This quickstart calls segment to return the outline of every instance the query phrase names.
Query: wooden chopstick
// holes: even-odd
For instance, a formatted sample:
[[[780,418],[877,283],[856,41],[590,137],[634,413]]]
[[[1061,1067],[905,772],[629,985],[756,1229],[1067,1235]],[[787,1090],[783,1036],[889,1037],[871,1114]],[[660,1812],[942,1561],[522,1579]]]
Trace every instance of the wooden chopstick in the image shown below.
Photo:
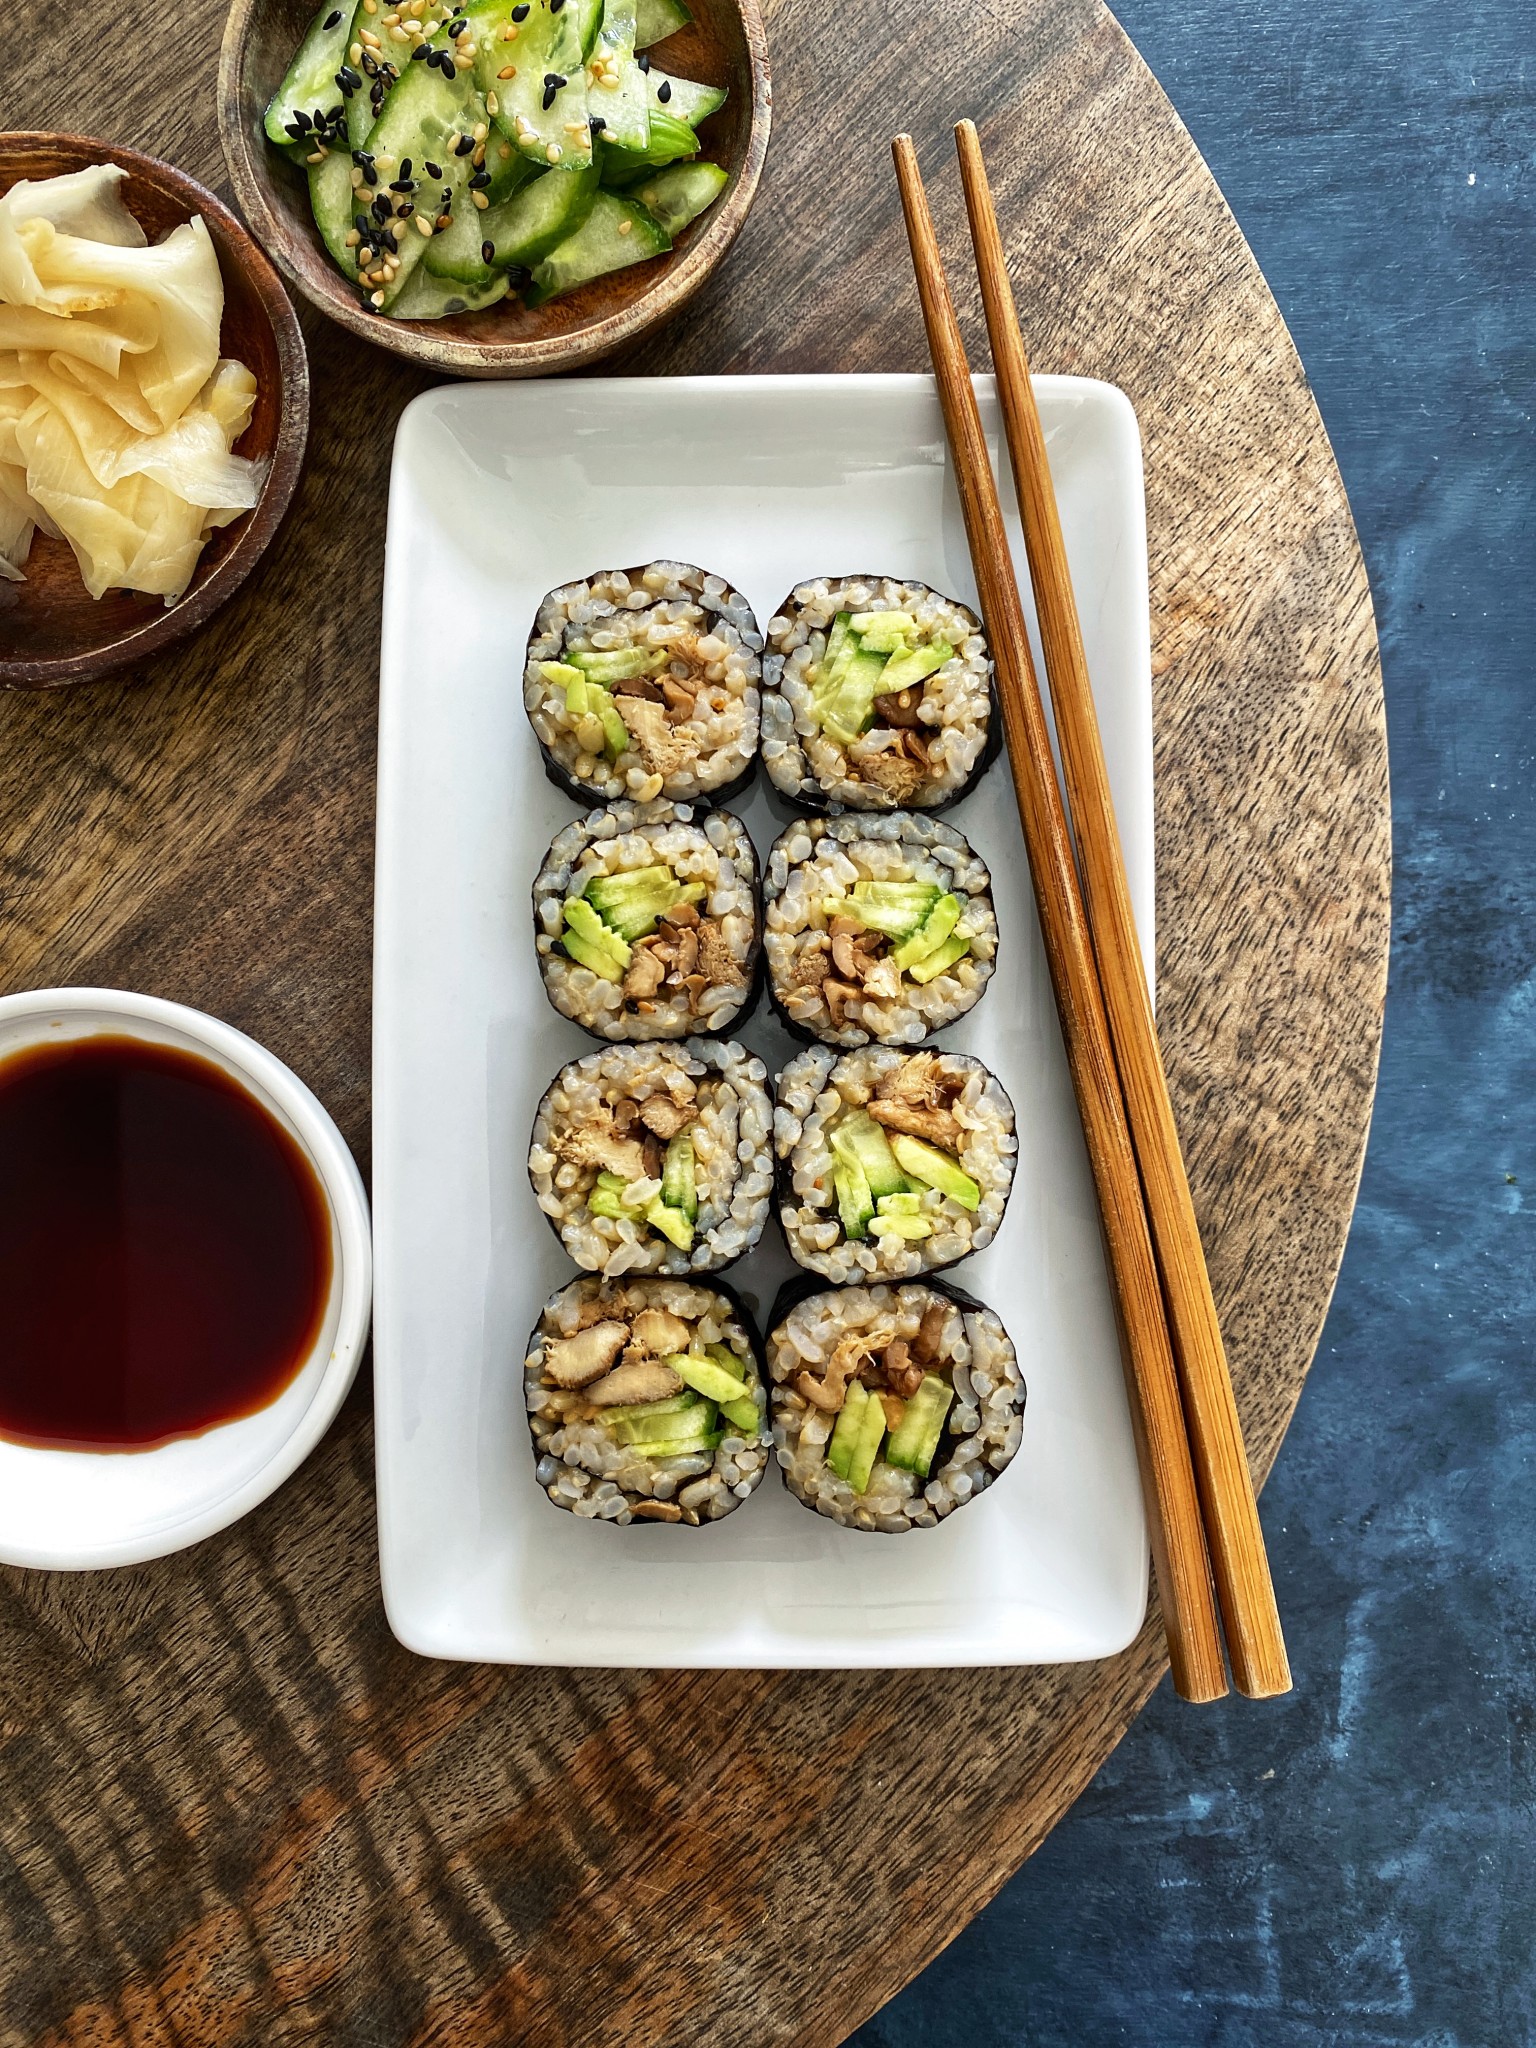
[[[1099,1203],[1118,1308],[1161,1605],[1175,1687],[1190,1700],[1213,1700],[1227,1691],[1215,1603],[1174,1365],[1139,1181],[1039,690],[1029,650],[1019,591],[967,363],[910,137],[898,136],[893,151],[917,282],[983,614],[991,642],[1012,772],[1050,973]]]
[[[1054,488],[987,174],[975,125],[967,119],[955,128],[958,154],[1011,464],[1020,509],[1070,814],[1099,978],[1163,1288],[1203,1515],[1234,1682],[1245,1696],[1268,1697],[1290,1690],[1291,1678],[1239,1417],[1156,1035]]]

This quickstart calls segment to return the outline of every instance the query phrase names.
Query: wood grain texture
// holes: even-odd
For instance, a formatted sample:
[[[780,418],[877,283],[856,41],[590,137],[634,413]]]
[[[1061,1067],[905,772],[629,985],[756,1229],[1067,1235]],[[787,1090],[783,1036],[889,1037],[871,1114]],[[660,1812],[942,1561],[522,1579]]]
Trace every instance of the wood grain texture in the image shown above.
[[[287,2047],[446,2048],[469,2042],[832,2044],[923,1965],[1037,1844],[1117,1741],[1160,1673],[1157,1627],[1110,1664],[994,1674],[661,1676],[468,1669],[416,1661],[390,1641],[377,1597],[367,1388],[307,1468],[245,1524],[179,1559],[105,1577],[0,1576],[0,2042],[7,2048]],[[898,126],[917,135],[946,249],[964,238],[949,124],[979,111],[1037,368],[1109,376],[1131,393],[1146,437],[1156,686],[1161,1037],[1255,1469],[1267,1470],[1298,1394],[1331,1291],[1360,1165],[1379,1043],[1390,864],[1384,724],[1368,589],[1332,456],[1282,321],[1192,144],[1112,18],[1091,0],[975,10],[966,42],[940,49],[916,6],[879,10],[874,43],[826,34],[824,9],[788,0],[770,10],[776,136],[758,203],[733,256],[676,323],[626,362],[635,372],[918,369],[926,357],[885,146]],[[195,644],[118,684],[0,702],[0,983],[106,980],[202,1004],[264,1039],[319,1092],[366,1163],[374,707],[385,482],[393,422],[422,377],[307,315],[314,392],[311,454],[294,512],[256,577]],[[189,0],[174,51],[160,51],[142,0],[83,78],[52,76],[41,0],[18,0],[6,119],[118,135],[219,184],[212,94],[222,10]],[[969,288],[960,312],[976,360],[982,329]]]

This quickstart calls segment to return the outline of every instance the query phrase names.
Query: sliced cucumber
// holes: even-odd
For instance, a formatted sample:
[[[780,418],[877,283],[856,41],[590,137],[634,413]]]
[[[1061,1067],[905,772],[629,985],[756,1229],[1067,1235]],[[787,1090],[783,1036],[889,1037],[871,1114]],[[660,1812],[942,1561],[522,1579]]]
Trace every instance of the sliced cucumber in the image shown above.
[[[927,1374],[907,1404],[901,1420],[891,1437],[886,1454],[888,1464],[924,1477],[928,1475],[954,1395],[954,1390],[936,1375]]]
[[[956,933],[906,971],[911,979],[921,984],[926,984],[946,972],[970,951],[970,938],[966,935]]]
[[[737,1399],[720,1403],[719,1413],[743,1435],[754,1436],[759,1431],[760,1419],[755,1399],[748,1395]]]
[[[662,1198],[669,1206],[681,1210],[692,1223],[697,1220],[697,1205],[695,1165],[692,1141],[686,1132],[679,1132],[667,1145],[664,1162]]]
[[[707,161],[688,164],[677,164],[660,171],[632,190],[630,196],[647,209],[669,235],[674,237],[713,203],[728,182],[728,173],[720,166]]]
[[[474,89],[472,71],[444,73],[435,62],[411,62],[385,100],[382,115],[369,131],[364,156],[377,181],[358,190],[359,211],[376,206],[381,199],[411,206],[411,214],[386,223],[399,264],[393,278],[368,292],[370,303],[391,312],[425,253],[426,237],[420,232],[419,221],[432,221],[462,198],[472,163],[471,152],[460,147],[484,115],[483,103]],[[414,186],[408,195],[390,192],[390,186],[409,176]],[[444,49],[444,38],[434,37],[429,47],[436,54]],[[440,311],[403,317],[442,317]]]
[[[682,0],[636,0],[636,23],[635,46],[637,50],[648,48],[691,23],[694,16]]]
[[[456,204],[450,225],[427,243],[424,267],[435,275],[473,285],[488,285],[510,262],[501,257],[497,238],[504,207],[517,192],[541,175],[533,163],[507,143],[498,139],[487,154],[487,168],[493,183],[485,189],[488,198],[495,194],[500,202],[482,210],[469,198]],[[491,157],[496,149],[506,149],[508,158],[491,170]]]
[[[855,1158],[837,1158],[832,1169],[833,1186],[838,1205],[840,1222],[847,1237],[854,1240],[866,1238],[868,1225],[875,1214],[875,1202],[862,1168]]]
[[[474,284],[437,276],[423,265],[415,270],[404,289],[388,306],[391,317],[403,320],[429,320],[485,310],[507,296],[510,281],[504,273],[495,275],[489,282]]]
[[[907,971],[937,950],[940,945],[952,935],[962,913],[962,904],[951,892],[940,896],[921,926],[893,950],[892,958],[899,971]]]
[[[702,1406],[700,1396],[686,1388],[682,1393],[651,1402],[613,1406],[604,1410],[604,1421],[610,1424],[647,1418],[673,1415]]]
[[[613,145],[641,151],[649,145],[650,121],[647,81],[635,59],[635,0],[603,0],[602,19],[588,68],[588,117],[601,119],[603,137]]]
[[[646,69],[646,80],[652,111],[663,113],[693,129],[725,103],[729,93],[726,88],[710,86],[697,81],[673,77],[649,65]]]
[[[871,1397],[861,1381],[854,1380],[847,1388],[843,1406],[839,1412],[825,1454],[826,1462],[840,1478],[848,1478],[850,1463],[859,1439],[861,1421],[865,1405]]]
[[[750,1390],[744,1381],[734,1376],[712,1360],[700,1358],[689,1354],[676,1354],[666,1358],[665,1363],[690,1387],[709,1400],[719,1403],[738,1400],[747,1396]]]
[[[494,250],[493,264],[500,269],[518,266],[531,269],[579,227],[589,214],[597,187],[597,168],[590,164],[579,170],[556,169],[535,177],[502,206],[490,208],[479,217],[481,240],[490,242]]]
[[[323,127],[344,101],[337,75],[346,62],[350,34],[353,0],[328,0],[317,13],[264,116],[264,131],[277,144],[299,141],[316,126]]]
[[[644,207],[611,193],[599,191],[585,222],[536,267],[524,301],[533,308],[594,279],[644,261],[671,248],[671,239]]]
[[[907,1192],[909,1186],[884,1129],[866,1111],[858,1110],[843,1117],[831,1130],[830,1142],[835,1155],[840,1159],[859,1166],[877,1203],[881,1197]]]
[[[859,1417],[858,1434],[848,1466],[846,1477],[849,1485],[857,1495],[867,1490],[886,1430],[884,1408],[877,1396],[869,1394]]]
[[[649,142],[644,150],[635,151],[604,145],[601,155],[601,181],[605,188],[626,191],[648,178],[657,167],[696,156],[701,148],[698,137],[686,123],[653,108],[651,112]]]
[[[495,46],[508,54],[504,65],[496,67],[497,125],[521,152],[536,162],[580,169],[592,161],[582,40],[586,22],[576,0],[521,0],[510,12],[509,23],[517,32],[515,39]],[[516,71],[513,78],[499,77],[505,67]]]
[[[353,191],[351,183],[352,160],[345,150],[338,148],[330,151],[319,164],[306,167],[311,210],[328,252],[341,270],[353,281],[357,278],[356,244],[348,245],[346,237],[353,232]]]

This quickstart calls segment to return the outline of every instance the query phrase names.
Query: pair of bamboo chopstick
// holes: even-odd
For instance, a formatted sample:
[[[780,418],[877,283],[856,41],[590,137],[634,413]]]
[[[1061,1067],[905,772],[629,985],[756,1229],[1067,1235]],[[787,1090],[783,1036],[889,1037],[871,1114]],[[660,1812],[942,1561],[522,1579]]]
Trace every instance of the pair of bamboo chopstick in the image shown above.
[[[910,137],[896,137],[893,150],[916,277],[979,593],[994,658],[1010,761],[1047,957],[1099,1202],[1120,1324],[1161,1604],[1175,1686],[1188,1700],[1213,1700],[1228,1691],[1216,1598],[1237,1689],[1256,1698],[1288,1691],[1291,1680],[1221,1335],[1163,1073],[1045,445],[976,128],[966,120],[956,130],[962,177],[1057,730],[1070,820],[1057,777],[1013,563],[959,328]]]

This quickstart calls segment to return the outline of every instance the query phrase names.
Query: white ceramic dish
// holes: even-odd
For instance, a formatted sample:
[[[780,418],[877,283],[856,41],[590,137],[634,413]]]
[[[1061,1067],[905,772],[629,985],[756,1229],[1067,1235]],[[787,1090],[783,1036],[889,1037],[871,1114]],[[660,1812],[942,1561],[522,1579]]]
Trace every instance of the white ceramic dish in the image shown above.
[[[355,1375],[366,1342],[371,1306],[372,1262],[367,1199],[352,1156],[324,1107],[285,1065],[253,1040],[213,1017],[166,1000],[111,990],[64,988],[21,993],[0,999],[0,1059],[38,1044],[111,1034],[166,1044],[206,1057],[246,1087],[290,1133],[309,1157],[324,1189],[332,1224],[333,1275],[324,1321],[311,1355],[279,1397],[257,1413],[151,1449],[103,1452],[42,1449],[0,1439],[0,1562],[49,1569],[82,1569],[139,1563],[178,1550],[229,1525],[271,1494],[304,1460],[330,1425]]]
[[[1030,1392],[1020,1453],[995,1487],[934,1530],[893,1538],[839,1530],[792,1501],[773,1470],[755,1495],[720,1525],[617,1529],[556,1511],[536,1486],[520,1392],[524,1345],[546,1296],[573,1275],[529,1193],[524,1161],[536,1101],[557,1068],[592,1044],[544,1002],[532,948],[530,886],[548,839],[576,812],[545,780],[519,692],[524,638],[544,590],[597,568],[676,556],[717,569],[752,599],[761,623],[799,578],[860,568],[913,575],[974,604],[973,582],[931,379],[905,376],[581,382],[440,388],[408,406],[397,435],[389,514],[382,662],[375,960],[376,1407],[383,1588],[391,1627],[410,1648],[435,1656],[571,1665],[896,1667],[1071,1660],[1115,1653],[1140,1627],[1148,1585],[1145,1529],[1095,1204],[1046,972],[1006,765],[951,815],[991,862],[1002,937],[997,974],[977,1010],[942,1042],[984,1057],[1011,1091],[1020,1122],[1020,1165],[1004,1230],[954,1277],[999,1310],[1019,1349]],[[1038,383],[1144,944],[1152,956],[1152,769],[1145,537],[1139,436],[1129,403],[1107,385],[1048,377]],[[728,1275],[762,1316],[791,1268],[773,1223],[760,1250]],[[790,1044],[761,1008],[741,1035],[777,1070]],[[741,811],[761,851],[778,828],[760,779]],[[978,383],[995,449],[997,421],[989,379]]]

